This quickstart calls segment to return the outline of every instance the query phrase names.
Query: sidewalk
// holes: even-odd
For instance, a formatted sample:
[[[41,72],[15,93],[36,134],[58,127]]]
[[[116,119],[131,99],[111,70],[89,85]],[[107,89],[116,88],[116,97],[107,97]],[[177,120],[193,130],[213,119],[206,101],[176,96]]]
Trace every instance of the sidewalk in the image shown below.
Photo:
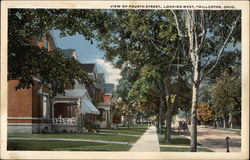
[[[155,126],[151,126],[142,136],[133,146],[130,150],[130,152],[160,152],[160,148],[158,140],[158,137],[156,132],[156,128]]]

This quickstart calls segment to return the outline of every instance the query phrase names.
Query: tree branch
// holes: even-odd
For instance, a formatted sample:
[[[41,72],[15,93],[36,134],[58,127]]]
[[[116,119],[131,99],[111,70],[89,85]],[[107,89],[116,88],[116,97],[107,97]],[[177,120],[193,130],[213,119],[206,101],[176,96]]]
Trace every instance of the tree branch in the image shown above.
[[[161,41],[151,37],[143,35],[140,35],[143,37],[154,41],[164,45],[169,45]]]
[[[184,37],[186,36],[182,33],[182,32],[180,28],[180,27],[179,23],[178,18],[174,10],[171,10],[172,14],[173,13],[176,24],[177,31],[179,36],[183,38]]]
[[[156,46],[152,39],[150,40],[154,47],[159,51],[165,54],[166,52],[162,50]]]
[[[240,14],[235,21],[234,21],[231,29],[229,34],[228,35],[219,51],[217,59],[215,63],[211,68],[206,74],[209,74],[217,65],[220,59],[225,47],[226,47],[226,45],[234,30],[236,26],[236,24],[238,21],[240,17]]]
[[[177,54],[178,50],[178,49],[177,47],[175,54],[172,59],[170,63],[168,68],[168,72],[169,72],[172,64]]]

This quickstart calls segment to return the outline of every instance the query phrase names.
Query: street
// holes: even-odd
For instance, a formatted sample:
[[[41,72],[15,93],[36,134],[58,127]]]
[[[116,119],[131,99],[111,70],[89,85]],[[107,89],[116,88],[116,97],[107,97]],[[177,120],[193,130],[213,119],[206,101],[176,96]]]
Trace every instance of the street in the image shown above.
[[[230,152],[240,152],[241,150],[241,136],[240,134],[233,131],[224,130],[218,129],[207,128],[199,126],[198,125],[197,131],[198,129],[198,135],[197,137],[198,143],[202,145],[203,146],[207,147],[216,152],[226,152],[226,140],[225,140],[227,136],[230,137],[230,146],[229,148]],[[189,130],[190,132],[190,128],[189,126]],[[190,138],[190,136],[187,137]]]

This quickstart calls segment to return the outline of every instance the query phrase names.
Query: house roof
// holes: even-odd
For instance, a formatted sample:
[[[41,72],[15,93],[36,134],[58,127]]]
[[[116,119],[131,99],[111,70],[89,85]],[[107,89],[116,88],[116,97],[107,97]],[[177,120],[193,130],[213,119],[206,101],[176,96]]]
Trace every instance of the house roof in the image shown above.
[[[105,79],[104,78],[104,73],[98,73],[98,77],[96,86],[97,86],[98,89],[100,89],[104,88]]]
[[[72,58],[73,57],[77,59],[77,57],[74,57],[78,55],[74,55],[75,51],[75,49],[63,49],[62,51],[65,57]]]
[[[114,88],[114,84],[110,83],[105,83],[105,94],[112,94]]]
[[[80,64],[81,69],[88,73],[94,73],[95,65],[96,64],[92,63],[90,64]]]
[[[98,73],[98,82],[104,82],[105,80],[104,73]]]

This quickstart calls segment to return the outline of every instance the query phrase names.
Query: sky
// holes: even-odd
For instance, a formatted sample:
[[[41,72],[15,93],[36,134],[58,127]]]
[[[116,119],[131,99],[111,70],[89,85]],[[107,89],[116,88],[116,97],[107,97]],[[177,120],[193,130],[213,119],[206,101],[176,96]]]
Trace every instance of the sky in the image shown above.
[[[105,79],[106,83],[113,83],[116,85],[118,84],[118,80],[121,78],[120,74],[120,70],[116,68],[114,68],[110,62],[106,62],[103,58],[104,54],[105,53],[97,48],[97,43],[95,42],[94,41],[92,45],[89,41],[85,40],[83,36],[78,34],[73,36],[69,36],[60,38],[59,31],[53,30],[53,34],[55,41],[57,47],[63,49],[75,49],[78,55],[78,60],[82,63],[94,63],[97,65],[97,69],[98,73],[104,73],[105,75]]]

